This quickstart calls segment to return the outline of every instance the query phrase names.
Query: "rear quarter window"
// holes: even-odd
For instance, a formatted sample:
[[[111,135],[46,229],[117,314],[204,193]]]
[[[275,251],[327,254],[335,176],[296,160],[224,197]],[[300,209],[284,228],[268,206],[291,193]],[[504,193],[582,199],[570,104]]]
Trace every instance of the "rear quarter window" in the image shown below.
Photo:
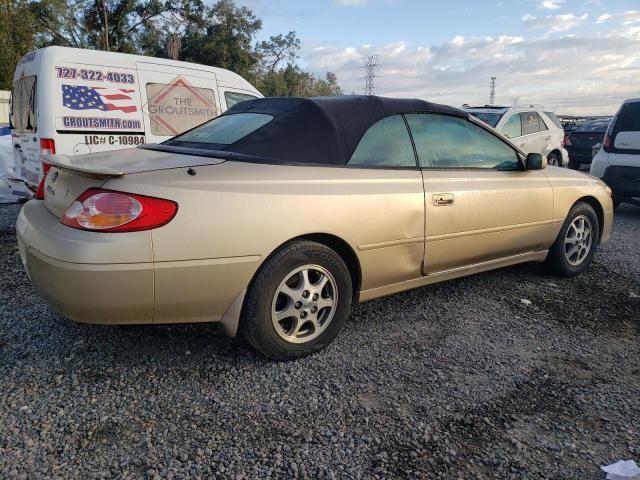
[[[554,113],[552,112],[544,112],[545,116],[558,128],[561,129],[563,128],[561,123]]]
[[[640,102],[630,103],[624,104],[619,114],[616,122],[615,129],[617,132],[628,131],[640,131]]]

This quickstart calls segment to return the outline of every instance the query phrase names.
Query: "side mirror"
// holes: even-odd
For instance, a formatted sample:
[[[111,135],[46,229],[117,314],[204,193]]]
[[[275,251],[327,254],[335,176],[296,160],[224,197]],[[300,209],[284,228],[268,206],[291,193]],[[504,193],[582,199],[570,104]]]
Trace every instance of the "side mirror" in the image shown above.
[[[526,170],[538,170],[546,168],[546,161],[542,155],[538,153],[529,153],[526,158]]]

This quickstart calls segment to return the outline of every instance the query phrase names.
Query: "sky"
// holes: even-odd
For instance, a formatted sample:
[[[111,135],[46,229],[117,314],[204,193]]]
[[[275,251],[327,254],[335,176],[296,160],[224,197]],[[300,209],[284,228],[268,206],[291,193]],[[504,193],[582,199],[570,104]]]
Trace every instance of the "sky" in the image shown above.
[[[364,93],[363,57],[378,54],[376,94],[397,97],[413,97],[458,106],[464,103],[482,105],[489,102],[490,78],[496,76],[496,104],[542,105],[562,114],[595,115],[613,114],[625,98],[640,97],[640,0],[272,0],[237,0],[238,4],[249,7],[264,22],[258,40],[280,33],[296,32],[302,43],[299,62],[301,66],[319,75],[331,71],[337,74],[339,83],[345,93]]]

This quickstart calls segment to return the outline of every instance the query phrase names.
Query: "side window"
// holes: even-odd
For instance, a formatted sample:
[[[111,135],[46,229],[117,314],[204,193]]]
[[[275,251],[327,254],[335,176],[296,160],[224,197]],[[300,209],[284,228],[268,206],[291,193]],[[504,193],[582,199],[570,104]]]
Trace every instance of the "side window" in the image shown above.
[[[515,150],[506,143],[489,132],[467,120],[449,116],[429,114],[410,114],[406,116],[415,142],[420,166],[424,168],[479,168],[509,170],[520,170],[520,164]]]
[[[543,118],[543,117],[536,113],[536,115],[538,118],[539,123],[539,127],[540,131],[545,131],[549,129],[546,123]]]
[[[238,103],[248,100],[252,100],[258,98],[258,97],[251,95],[237,92],[225,91],[224,94],[226,103],[228,109]]]
[[[149,115],[152,134],[162,136],[174,136],[193,128],[218,116],[214,93],[212,89],[195,87],[184,82],[178,83],[174,81],[174,84],[146,83],[147,102],[146,109]]]
[[[526,112],[522,113],[521,112],[523,131],[523,135],[533,134],[539,132],[541,129],[539,121],[539,117],[536,112]]]
[[[522,124],[520,115],[516,113],[510,116],[502,128],[502,132],[506,137],[510,139],[518,137],[522,135]]]
[[[415,155],[406,125],[401,115],[396,115],[382,119],[369,128],[360,141],[350,159],[349,165],[396,167],[416,167]]]

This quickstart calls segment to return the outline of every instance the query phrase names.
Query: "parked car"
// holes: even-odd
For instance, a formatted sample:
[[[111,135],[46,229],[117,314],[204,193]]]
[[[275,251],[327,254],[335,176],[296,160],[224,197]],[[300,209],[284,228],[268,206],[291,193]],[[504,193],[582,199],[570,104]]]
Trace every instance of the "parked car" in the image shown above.
[[[352,304],[449,279],[522,262],[543,261],[561,275],[574,276],[588,268],[598,244],[610,238],[613,205],[606,184],[587,175],[564,169],[548,169],[540,153],[525,154],[497,132],[461,110],[418,100],[347,96],[314,98],[272,98],[240,102],[220,117],[161,144],[71,158],[59,155],[46,157],[51,166],[44,180],[43,197],[24,204],[16,224],[20,255],[30,279],[45,298],[66,316],[80,322],[107,324],[217,322],[232,336],[239,330],[256,349],[274,359],[301,357],[329,345],[346,322]]]
[[[554,113],[534,106],[524,107],[514,107],[486,105],[481,107],[465,106],[464,110],[488,124],[509,139],[525,153],[540,153],[546,158],[549,165],[564,167],[568,165],[568,154],[563,146],[564,132],[560,123]]]
[[[237,102],[262,96],[251,84],[237,74],[224,69],[164,59],[110,52],[59,47],[50,47],[29,52],[19,61],[15,71],[10,112],[14,146],[14,167],[10,181],[14,195],[31,198],[43,175],[40,155],[51,153],[74,155],[128,148],[139,144],[161,142],[215,117]]]
[[[565,135],[564,144],[569,156],[569,168],[577,170],[583,165],[590,165],[593,157],[594,147],[602,144],[607,129],[611,119],[598,119],[586,123]]]
[[[640,98],[625,101],[611,121],[604,138],[602,148],[596,155],[591,164],[590,171],[591,175],[603,179],[612,190],[615,207],[624,202],[635,205],[640,207]]]

